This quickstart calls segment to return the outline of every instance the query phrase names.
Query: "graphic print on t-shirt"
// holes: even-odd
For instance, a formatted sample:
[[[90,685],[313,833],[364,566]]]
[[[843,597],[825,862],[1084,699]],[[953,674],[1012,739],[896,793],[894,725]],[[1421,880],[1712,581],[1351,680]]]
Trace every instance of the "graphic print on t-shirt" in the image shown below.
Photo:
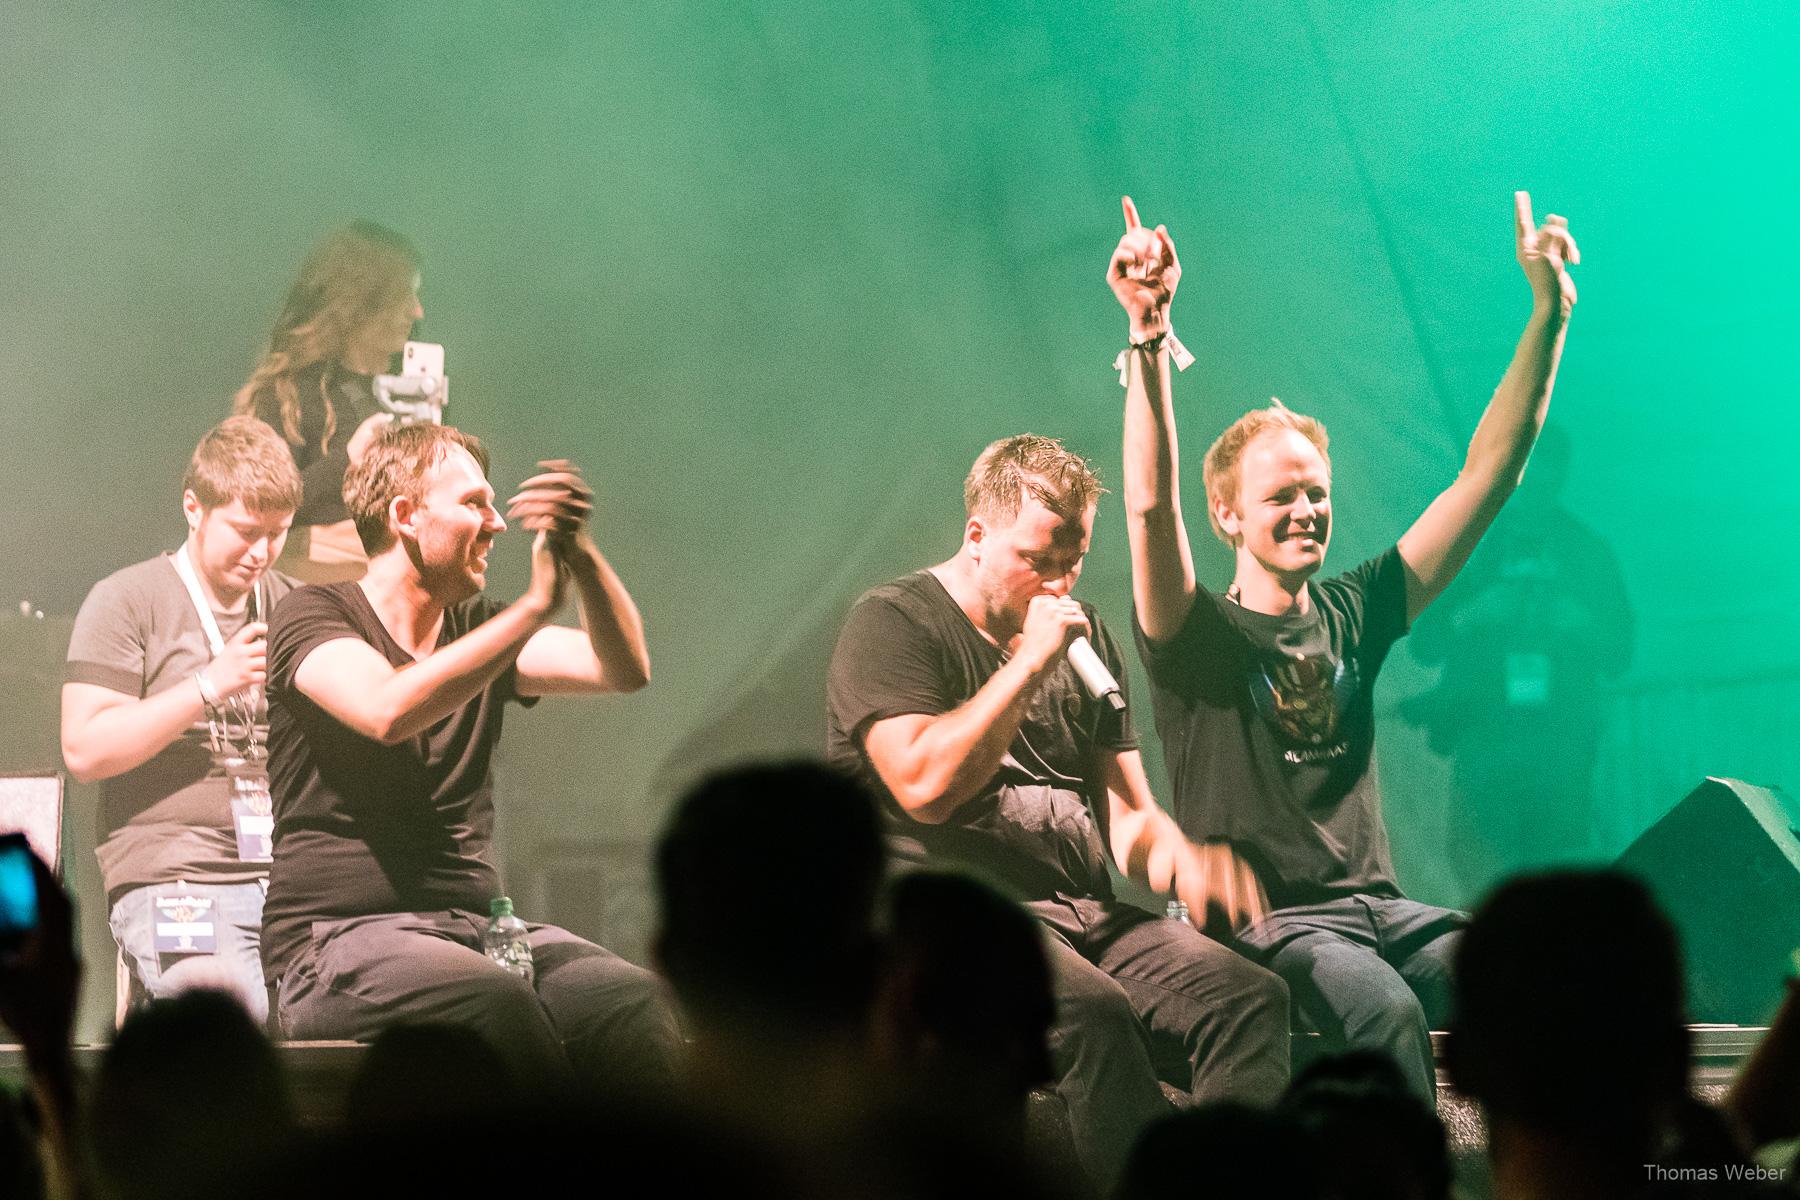
[[[1361,682],[1353,660],[1340,660],[1331,655],[1291,656],[1277,654],[1266,656],[1254,665],[1248,683],[1257,710],[1283,746],[1283,759],[1292,764],[1319,763],[1343,757],[1350,748],[1343,729],[1345,717],[1358,697]]]

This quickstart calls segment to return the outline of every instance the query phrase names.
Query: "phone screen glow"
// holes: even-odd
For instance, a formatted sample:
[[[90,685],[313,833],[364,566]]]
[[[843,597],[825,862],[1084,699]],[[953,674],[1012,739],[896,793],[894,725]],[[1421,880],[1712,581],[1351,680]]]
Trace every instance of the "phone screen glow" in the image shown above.
[[[18,935],[34,929],[38,922],[38,902],[36,877],[32,869],[29,851],[20,843],[0,845],[0,936]]]

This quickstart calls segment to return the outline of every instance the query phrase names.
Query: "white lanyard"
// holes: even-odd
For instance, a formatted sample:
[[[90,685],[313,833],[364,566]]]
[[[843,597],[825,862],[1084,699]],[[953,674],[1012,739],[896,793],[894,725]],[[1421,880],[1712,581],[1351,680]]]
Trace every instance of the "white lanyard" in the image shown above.
[[[257,711],[261,704],[260,687],[252,687],[248,692],[225,698],[218,708],[206,703],[205,716],[215,755],[228,753],[252,760],[258,755],[260,738],[256,726]],[[172,564],[188,593],[214,657],[222,651],[224,642],[215,617],[202,591],[188,551],[189,547],[185,544],[171,555]],[[265,612],[260,577],[251,592],[251,606],[245,617],[253,618]],[[239,730],[243,740],[239,743]]]
[[[175,569],[184,584],[210,647],[212,655],[216,657],[223,650],[224,642],[214,614],[202,591],[189,554],[189,545],[185,544],[170,556]],[[253,587],[250,609],[246,618],[253,618],[264,611],[260,577]]]

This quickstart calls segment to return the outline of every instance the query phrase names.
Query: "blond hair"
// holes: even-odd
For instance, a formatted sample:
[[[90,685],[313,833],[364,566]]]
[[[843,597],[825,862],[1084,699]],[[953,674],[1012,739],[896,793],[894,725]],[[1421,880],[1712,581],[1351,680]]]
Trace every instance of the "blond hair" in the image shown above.
[[[1096,503],[1105,490],[1085,459],[1066,449],[1059,440],[1026,433],[996,441],[981,451],[964,483],[964,497],[967,514],[1001,526],[1015,519],[1026,496],[1031,496],[1063,518],[1078,518]]]
[[[365,551],[371,556],[387,548],[394,540],[387,524],[388,507],[393,499],[403,495],[416,505],[423,500],[427,475],[457,447],[472,455],[485,477],[489,467],[488,451],[477,437],[449,426],[423,423],[390,428],[372,442],[360,461],[349,468],[344,479],[344,501]]]
[[[1266,432],[1288,430],[1301,434],[1316,448],[1330,471],[1329,437],[1324,425],[1315,418],[1294,412],[1274,397],[1270,406],[1245,413],[1223,432],[1207,451],[1203,465],[1203,481],[1208,502],[1207,509],[1209,522],[1215,535],[1227,545],[1236,545],[1221,525],[1215,512],[1219,503],[1229,507],[1236,503],[1239,481],[1239,464],[1245,448],[1257,437]]]
[[[264,514],[293,513],[302,500],[302,482],[287,444],[267,425],[252,417],[233,415],[208,431],[196,446],[183,479],[183,490],[192,492],[204,510],[213,510],[240,499],[249,511]]]

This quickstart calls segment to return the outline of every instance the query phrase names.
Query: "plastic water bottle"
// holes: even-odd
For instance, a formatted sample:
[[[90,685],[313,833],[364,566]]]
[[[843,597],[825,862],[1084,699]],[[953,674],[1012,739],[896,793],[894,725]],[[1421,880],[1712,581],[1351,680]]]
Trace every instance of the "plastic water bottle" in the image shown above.
[[[1185,901],[1178,899],[1169,899],[1166,904],[1165,915],[1168,920],[1175,921],[1192,926],[1189,908]]]
[[[534,968],[527,928],[524,922],[514,915],[510,897],[497,897],[490,904],[491,919],[483,935],[483,949],[487,956],[501,967],[530,983],[534,978]]]

